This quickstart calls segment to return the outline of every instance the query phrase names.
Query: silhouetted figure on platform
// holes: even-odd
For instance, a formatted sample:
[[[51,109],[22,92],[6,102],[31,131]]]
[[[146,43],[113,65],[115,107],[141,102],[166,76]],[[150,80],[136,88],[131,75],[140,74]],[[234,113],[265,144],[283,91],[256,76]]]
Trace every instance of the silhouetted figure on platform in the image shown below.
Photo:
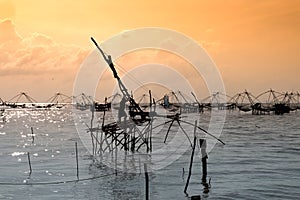
[[[124,117],[124,121],[126,120],[127,116],[126,111],[125,113],[126,103],[126,98],[125,100],[124,96],[120,102],[120,106],[118,114],[118,121],[120,122],[122,118],[123,117]]]

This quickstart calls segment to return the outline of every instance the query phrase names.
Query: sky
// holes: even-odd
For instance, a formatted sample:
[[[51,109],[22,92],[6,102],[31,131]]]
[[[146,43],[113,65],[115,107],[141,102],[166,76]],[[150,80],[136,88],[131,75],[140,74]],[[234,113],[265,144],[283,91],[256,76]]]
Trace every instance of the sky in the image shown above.
[[[248,0],[189,0],[183,1],[175,0],[153,1],[127,0],[110,1],[98,0],[75,1],[71,0],[0,0],[0,98],[8,100],[20,92],[26,92],[31,96],[39,101],[43,101],[49,98],[58,91],[72,96],[74,80],[81,64],[94,48],[90,41],[91,35],[99,41],[104,41],[113,36],[127,30],[146,27],[158,27],[171,29],[186,35],[202,45],[214,61],[222,76],[228,94],[233,95],[246,89],[256,95],[271,88],[278,91],[300,91],[299,77],[300,71],[300,1],[294,0],[264,0],[260,1]],[[135,59],[141,59],[142,55],[138,58],[126,59],[129,67]],[[205,97],[200,91],[196,94],[201,98]]]

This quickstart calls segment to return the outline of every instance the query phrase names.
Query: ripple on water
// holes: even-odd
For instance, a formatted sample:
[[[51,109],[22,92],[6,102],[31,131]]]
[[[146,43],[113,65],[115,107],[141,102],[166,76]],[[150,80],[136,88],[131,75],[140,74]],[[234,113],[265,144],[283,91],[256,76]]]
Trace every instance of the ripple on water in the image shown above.
[[[233,112],[229,114],[221,138],[226,142],[225,146],[217,145],[209,155],[208,164],[208,174],[212,179],[212,188],[208,196],[202,199],[299,199],[300,165],[299,151],[300,143],[300,114],[295,114],[292,119],[287,117],[242,115]],[[3,153],[0,157],[0,182],[8,182],[23,183],[23,179],[29,182],[40,182],[76,180],[76,165],[74,153],[74,141],[80,141],[69,111],[37,111],[33,113],[34,117],[28,118],[31,112],[7,112],[7,119],[12,119],[5,123],[1,129],[0,149]],[[69,183],[56,185],[12,186],[14,187],[0,185],[0,199],[4,195],[13,199],[21,199],[25,194],[33,199],[41,199],[46,196],[48,200],[65,198],[72,199],[144,199],[144,188],[145,180],[143,174],[133,174],[119,172],[117,176],[113,175],[91,180],[75,183]],[[152,199],[185,199],[183,189],[187,176],[188,163],[191,157],[188,153],[159,172],[150,173],[150,191]],[[92,159],[85,159],[87,150],[78,142],[80,178],[94,177],[111,173],[114,174],[114,170],[106,167],[94,167]],[[202,194],[201,177],[201,162],[196,155],[189,190],[191,194]],[[33,171],[29,180],[28,178],[28,167],[27,152],[30,152]],[[30,140],[29,127],[35,127],[35,147]],[[202,122],[208,122],[209,118],[203,115]],[[87,114],[83,116],[82,122],[89,118]],[[182,168],[185,168],[185,176],[182,175]],[[29,137],[23,139],[21,134]],[[160,138],[157,134],[155,139]],[[38,125],[34,122],[38,120]]]

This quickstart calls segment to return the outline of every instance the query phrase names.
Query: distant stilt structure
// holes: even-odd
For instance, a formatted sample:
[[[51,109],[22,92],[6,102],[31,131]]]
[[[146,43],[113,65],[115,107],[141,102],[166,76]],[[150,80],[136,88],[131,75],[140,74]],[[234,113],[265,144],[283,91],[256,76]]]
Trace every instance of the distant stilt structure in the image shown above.
[[[61,108],[65,105],[70,104],[72,101],[72,97],[71,97],[59,92],[57,92],[54,96],[50,97],[47,101],[48,105],[50,105],[54,106],[54,104],[57,108]]]
[[[24,92],[20,92],[22,93],[16,95],[9,100],[6,104],[6,106],[8,106],[12,108],[22,108],[33,107],[37,102],[37,101]]]
[[[255,97],[250,93],[246,90],[244,91],[246,92],[240,93],[231,98],[236,102],[236,106],[240,111],[247,112],[252,111],[253,106],[257,101],[256,97]]]
[[[93,100],[91,96],[87,96],[85,93],[82,93],[78,95],[73,97],[73,103],[76,109],[80,110],[84,110],[91,109],[91,105],[92,106],[94,101]]]
[[[235,102],[232,102],[232,97],[226,94],[220,93],[221,92],[216,92],[211,95],[212,96],[207,97],[200,102],[203,102],[204,107],[210,110],[214,108],[218,109],[219,110],[231,110],[235,109],[236,105]]]
[[[198,101],[197,97],[196,96],[192,91],[191,93],[198,105],[198,111],[199,113],[203,113],[204,111],[204,105]]]
[[[244,93],[240,93],[236,95],[231,99],[236,102],[236,106],[238,107],[240,111],[249,112],[247,111],[252,111],[253,116],[254,115],[262,115],[274,113],[276,115],[281,115],[285,113],[289,113],[291,111],[297,110],[299,105],[297,102],[296,93],[290,93],[286,92],[286,93],[277,92],[271,89],[267,91],[260,94],[256,97],[254,96],[250,93],[245,90],[245,92]]]

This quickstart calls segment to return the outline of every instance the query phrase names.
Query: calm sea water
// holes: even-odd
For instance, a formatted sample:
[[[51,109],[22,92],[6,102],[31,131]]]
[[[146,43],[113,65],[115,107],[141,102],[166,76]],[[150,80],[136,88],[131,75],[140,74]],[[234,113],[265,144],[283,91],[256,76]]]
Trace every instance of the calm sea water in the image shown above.
[[[143,173],[133,173],[119,172],[115,176],[115,170],[109,168],[98,162],[93,162],[92,158],[80,139],[74,124],[73,114],[69,108],[59,110],[5,110],[6,122],[0,122],[0,199],[110,199],[145,199],[145,179]],[[203,188],[201,184],[201,163],[199,157],[195,157],[191,180],[188,190],[189,196],[201,194],[202,199],[299,199],[300,193],[300,112],[295,112],[281,116],[269,115],[256,116],[235,111],[227,113],[226,120],[221,138],[227,145],[217,144],[209,154],[208,165],[208,175],[211,179],[211,189],[209,194],[203,194]],[[169,165],[159,170],[150,173],[150,199],[188,199],[183,192],[187,176],[191,151],[189,150]],[[79,166],[80,181],[76,181],[75,142],[78,142]],[[205,114],[200,116],[203,127],[209,120],[209,116]],[[29,177],[29,169],[27,152],[30,152],[32,173]],[[195,115],[190,115],[184,119],[192,122],[200,117]],[[31,133],[31,126],[35,134],[33,143]]]

